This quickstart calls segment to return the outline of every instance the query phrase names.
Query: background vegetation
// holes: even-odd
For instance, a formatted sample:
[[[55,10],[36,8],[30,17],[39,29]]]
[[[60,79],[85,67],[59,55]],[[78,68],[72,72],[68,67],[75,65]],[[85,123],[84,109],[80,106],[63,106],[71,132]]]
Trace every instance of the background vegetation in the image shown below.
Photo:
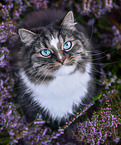
[[[0,144],[3,145],[25,144],[26,145],[52,144],[59,145],[66,144],[64,145],[82,144],[86,144],[97,145],[102,144],[109,145],[121,144],[121,0],[50,0],[5,0],[0,3]],[[44,120],[42,120],[41,115],[38,115],[38,118],[33,122],[29,124],[26,121],[24,115],[21,116],[18,110],[18,106],[14,100],[16,95],[13,89],[14,84],[17,78],[15,73],[12,67],[9,62],[11,54],[10,55],[10,50],[14,44],[15,40],[18,38],[17,29],[18,26],[23,19],[25,14],[29,13],[31,11],[48,8],[49,7],[57,7],[62,8],[68,11],[73,10],[76,20],[81,23],[87,27],[91,30],[90,37],[90,41],[94,40],[94,47],[101,49],[96,51],[95,52],[95,56],[101,52],[101,57],[99,54],[99,61],[101,58],[101,63],[98,62],[94,65],[101,66],[99,71],[95,69],[96,72],[100,74],[100,78],[97,82],[101,89],[100,93],[95,97],[92,103],[87,106],[82,110],[69,122],[63,127],[62,127],[57,131],[53,131],[48,127],[44,127]],[[71,130],[72,136],[73,141],[67,141],[64,135],[66,130],[79,116],[81,121],[76,124]]]

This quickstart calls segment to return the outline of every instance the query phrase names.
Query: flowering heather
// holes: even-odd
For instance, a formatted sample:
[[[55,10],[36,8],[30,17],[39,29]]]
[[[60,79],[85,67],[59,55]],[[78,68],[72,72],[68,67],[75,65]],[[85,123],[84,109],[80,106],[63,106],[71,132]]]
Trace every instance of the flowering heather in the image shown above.
[[[0,3],[0,144],[4,145],[25,144],[35,145],[42,144],[55,144],[59,145],[68,144],[75,144],[75,142],[79,144],[90,144],[94,145],[105,144],[121,144],[121,74],[120,76],[121,68],[121,12],[121,0],[75,0],[51,0],[53,1],[45,0],[5,0]],[[16,72],[14,72],[10,62],[10,58],[11,56],[10,51],[15,42],[18,37],[17,28],[23,19],[25,14],[29,13],[31,11],[48,8],[49,7],[58,7],[63,8],[67,10],[73,10],[76,18],[81,23],[90,28],[92,32],[90,36],[90,42],[94,37],[95,47],[101,48],[99,53],[103,54],[98,59],[103,58],[101,63],[98,62],[94,65],[100,66],[100,72],[98,71],[96,72],[100,74],[100,79],[95,81],[99,84],[100,92],[94,99],[92,103],[87,106],[82,110],[69,122],[63,127],[61,127],[56,131],[52,131],[51,128],[43,126],[45,122],[39,113],[37,119],[29,124],[27,123],[20,107],[16,102],[16,94],[13,87],[17,78],[16,76]],[[79,120],[72,129],[72,137],[76,141],[66,141],[64,136],[65,132],[64,132],[75,120]]]
[[[98,112],[94,112],[90,120],[88,117],[87,120],[81,123],[80,122],[76,125],[79,127],[73,130],[73,135],[81,142],[93,144],[98,144],[96,145],[107,143],[105,142],[112,143],[117,142],[121,139],[119,137],[118,126],[121,125],[121,109],[120,92],[118,92],[116,86],[115,87],[114,83],[120,84],[115,76],[109,80],[105,80],[101,83],[105,84],[105,91],[100,94],[101,98],[98,100],[102,103],[101,104],[98,109],[99,109]],[[108,138],[110,138],[110,141],[108,141]],[[111,87],[112,89],[109,88]],[[117,111],[118,109],[118,113]],[[121,87],[120,88],[121,90]]]

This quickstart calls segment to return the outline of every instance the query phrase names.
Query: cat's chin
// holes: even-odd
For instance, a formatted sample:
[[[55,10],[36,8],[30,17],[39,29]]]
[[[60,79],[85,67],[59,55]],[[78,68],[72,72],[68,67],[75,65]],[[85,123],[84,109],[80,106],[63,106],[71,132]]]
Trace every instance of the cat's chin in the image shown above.
[[[70,75],[71,74],[75,72],[76,66],[77,65],[66,66],[68,65],[62,65],[59,69],[55,71],[54,75],[55,77],[60,76]]]

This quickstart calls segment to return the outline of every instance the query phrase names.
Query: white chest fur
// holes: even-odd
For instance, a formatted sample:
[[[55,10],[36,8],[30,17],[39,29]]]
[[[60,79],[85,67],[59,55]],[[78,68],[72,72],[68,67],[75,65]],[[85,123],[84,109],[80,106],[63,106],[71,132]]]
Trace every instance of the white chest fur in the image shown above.
[[[77,104],[81,103],[81,99],[86,95],[88,86],[88,82],[89,82],[91,78],[89,74],[90,70],[90,64],[87,64],[85,73],[81,73],[78,71],[77,71],[74,73],[69,75],[59,76],[58,76],[52,81],[47,85],[45,84],[38,84],[36,85],[30,82],[30,81],[23,71],[20,72],[21,79],[22,79],[26,86],[32,93],[33,98],[43,107],[49,111],[53,118],[57,118],[56,117],[60,118],[64,116],[65,118],[68,112],[69,113],[73,113],[72,106],[73,108],[73,104]]]

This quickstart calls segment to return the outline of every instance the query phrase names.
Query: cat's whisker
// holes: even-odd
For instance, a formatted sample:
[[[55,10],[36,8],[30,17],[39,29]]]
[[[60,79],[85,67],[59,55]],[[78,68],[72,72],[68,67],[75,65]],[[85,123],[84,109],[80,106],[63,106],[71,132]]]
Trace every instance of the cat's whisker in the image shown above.
[[[98,80],[97,79],[93,77],[94,81],[95,79],[95,84],[97,84],[101,86],[102,84],[99,82],[97,82]],[[93,72],[96,72],[97,74],[97,72],[101,74],[103,74],[103,73],[97,70],[94,70],[96,69],[92,67]],[[78,65],[81,66],[81,65],[78,61]],[[86,71],[84,71],[90,74],[93,74],[91,73],[90,73]],[[96,81],[96,80],[97,80],[97,81]]]
[[[37,71],[38,73],[38,70],[34,71],[35,70],[29,68],[29,70],[28,68],[26,72],[25,72],[27,76],[28,74],[30,77],[33,76]],[[34,72],[30,74],[32,75],[29,75],[31,71],[32,71]]]
[[[98,73],[103,74],[102,72],[95,68],[97,67],[93,66],[92,67],[93,72],[94,72]]]
[[[92,58],[92,60],[103,60],[101,59],[108,57],[106,56],[101,56],[103,57],[96,58]]]
[[[41,86],[44,82],[44,81],[46,78],[49,72],[49,70],[47,70],[47,72],[44,77],[41,83],[40,84]]]
[[[91,62],[92,65],[97,65],[102,66],[112,64],[120,62],[120,61],[109,63],[95,63],[90,60],[91,61],[87,61],[87,62]],[[78,61],[77,63],[79,63],[77,64],[81,66],[82,64],[81,65]]]
[[[43,75],[46,76],[46,74],[49,74],[45,72],[48,72],[49,69],[46,69],[40,76],[35,83],[36,85],[40,79],[41,79]],[[44,76],[44,78],[45,78],[45,77]],[[42,81],[43,81],[43,80],[42,79]]]
[[[102,52],[100,51],[99,51],[95,50],[97,51],[91,51],[93,52],[89,51],[86,52],[90,52],[92,56],[101,55],[106,55],[102,57],[107,57],[107,54],[111,55],[117,51],[118,50],[115,50],[110,53],[109,54],[107,50]]]
[[[106,52],[108,51],[103,51],[105,52],[94,52],[90,53],[93,55],[91,56],[96,56],[104,54],[102,55],[106,55]]]
[[[33,66],[31,69],[30,67],[25,70],[26,74],[28,74],[26,73],[34,69]],[[45,65],[43,66],[44,65],[40,65],[35,68],[39,68],[42,67],[40,68],[45,67]]]
[[[91,64],[103,66],[108,65],[119,63],[121,62],[121,60],[118,61],[106,63],[93,63]]]
[[[36,75],[35,76],[36,78],[37,73],[41,73],[37,71],[39,70],[34,71],[33,69],[29,68],[28,70],[27,68],[26,74],[29,75],[30,80],[34,75],[35,73]],[[32,75],[31,73],[31,76],[29,71],[33,71]],[[45,70],[47,68],[46,66]],[[28,72],[27,73],[27,71],[28,71]]]
[[[33,79],[34,76],[37,77],[38,74],[41,74],[41,76],[45,73],[40,73],[37,69],[36,71],[30,68],[28,68],[25,73],[27,74],[25,75],[29,75],[29,78],[30,80]],[[46,69],[47,69],[48,66],[47,66],[45,67],[43,68]],[[30,71],[33,71],[33,73],[30,73]],[[31,74],[31,75],[30,76],[30,74]],[[36,75],[34,75],[34,74],[35,74]]]
[[[86,52],[88,52],[92,54],[94,53],[95,54],[99,54],[97,53],[104,54],[108,51],[107,50],[103,51],[95,50],[91,50],[93,51],[86,50]]]
[[[87,47],[89,47],[90,46],[93,34],[94,26],[93,28],[94,24],[93,23],[92,28],[92,30],[91,35],[89,39]]]
[[[42,72],[39,71],[36,73],[35,78],[37,78],[39,76],[40,79],[47,70],[47,69],[46,67],[45,71],[40,71]],[[41,74],[41,75],[40,76],[40,74]]]
[[[38,73],[38,70],[34,71],[29,77],[31,78],[36,74]]]

